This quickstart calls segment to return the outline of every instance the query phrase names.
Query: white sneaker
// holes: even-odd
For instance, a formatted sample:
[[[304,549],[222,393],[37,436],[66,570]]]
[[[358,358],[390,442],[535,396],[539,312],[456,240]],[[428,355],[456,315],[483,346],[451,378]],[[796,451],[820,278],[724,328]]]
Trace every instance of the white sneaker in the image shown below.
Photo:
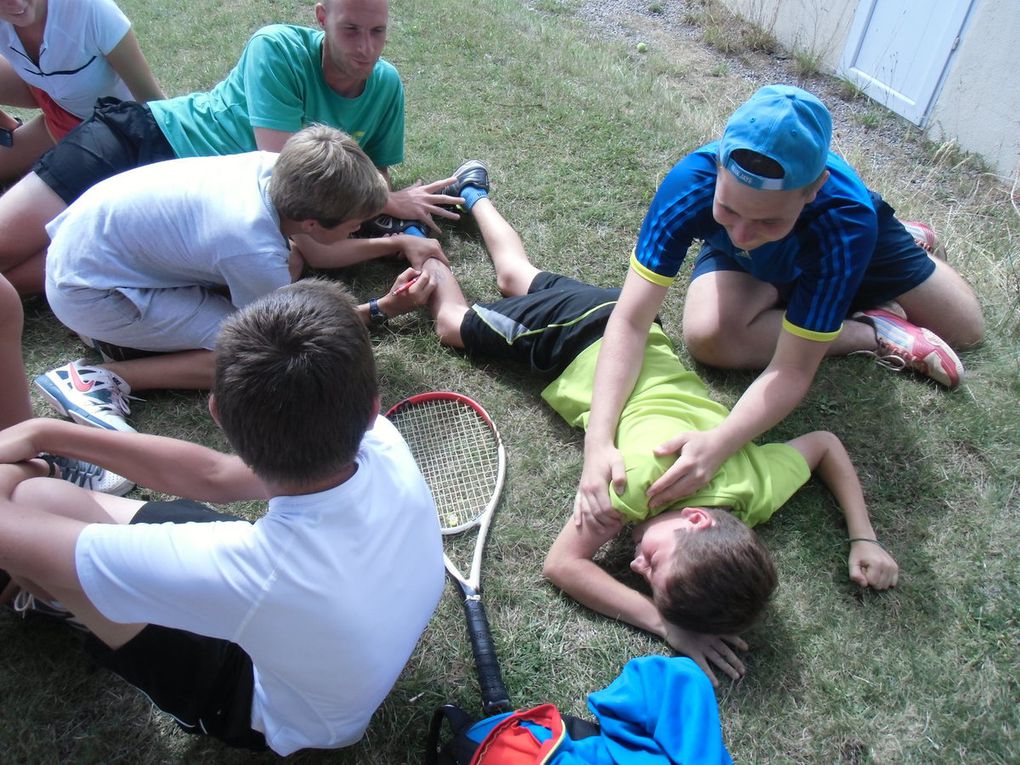
[[[131,388],[123,378],[102,367],[86,366],[81,359],[54,369],[35,378],[35,384],[45,399],[61,414],[79,423],[95,427],[128,432],[136,431],[124,418],[130,411],[128,400]]]

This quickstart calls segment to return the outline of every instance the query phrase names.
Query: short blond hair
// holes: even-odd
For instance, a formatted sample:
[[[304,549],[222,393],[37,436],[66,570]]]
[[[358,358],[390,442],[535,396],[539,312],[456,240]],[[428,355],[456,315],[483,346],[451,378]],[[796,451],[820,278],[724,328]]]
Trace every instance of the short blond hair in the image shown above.
[[[332,228],[346,221],[367,219],[379,214],[387,201],[388,189],[383,177],[354,139],[337,129],[323,125],[313,125],[296,133],[288,139],[280,153],[269,184],[269,194],[272,202],[281,216],[294,221],[314,220],[325,228]]]

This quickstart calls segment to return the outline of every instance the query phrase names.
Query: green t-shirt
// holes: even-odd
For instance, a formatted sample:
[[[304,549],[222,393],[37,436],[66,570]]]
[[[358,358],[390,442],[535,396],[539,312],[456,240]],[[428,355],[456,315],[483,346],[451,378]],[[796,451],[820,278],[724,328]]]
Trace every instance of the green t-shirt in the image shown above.
[[[670,507],[649,511],[645,491],[675,462],[675,456],[655,457],[651,449],[684,431],[710,429],[723,421],[728,414],[727,408],[710,399],[706,387],[697,375],[683,367],[670,342],[657,324],[653,324],[646,346],[642,367],[632,393],[621,414],[615,441],[626,466],[627,488],[620,497],[610,488],[613,505],[628,522],[638,522],[665,510],[680,507],[727,507],[750,527],[765,521],[809,479],[810,471],[802,455],[787,444],[773,443],[761,446],[750,442],[725,461],[711,481],[701,490]],[[590,414],[592,386],[601,339],[577,356],[562,374],[544,389],[542,396],[571,426],[586,428]]]
[[[338,96],[323,80],[321,60],[324,31],[300,26],[272,25],[260,29],[251,37],[233,71],[209,92],[201,92],[149,103],[152,113],[178,157],[226,155],[256,150],[253,127],[293,133],[314,123],[329,125],[351,134],[378,168],[401,163],[404,157],[404,93],[396,68],[380,58],[359,97],[351,99]]]

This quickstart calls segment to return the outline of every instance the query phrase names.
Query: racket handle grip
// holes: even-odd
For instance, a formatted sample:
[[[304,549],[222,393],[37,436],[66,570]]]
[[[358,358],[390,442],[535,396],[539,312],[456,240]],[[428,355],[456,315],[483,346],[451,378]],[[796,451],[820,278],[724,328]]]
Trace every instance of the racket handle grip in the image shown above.
[[[502,678],[492,640],[491,632],[485,610],[481,600],[476,597],[466,597],[463,603],[479,681],[483,710],[486,716],[512,710],[509,696]]]

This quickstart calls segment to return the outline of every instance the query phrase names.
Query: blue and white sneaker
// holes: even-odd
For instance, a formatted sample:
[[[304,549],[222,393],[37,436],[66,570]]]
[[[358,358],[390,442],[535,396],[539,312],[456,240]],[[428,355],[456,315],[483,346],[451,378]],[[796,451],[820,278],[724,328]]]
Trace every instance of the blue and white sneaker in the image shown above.
[[[81,358],[36,377],[34,382],[42,395],[59,413],[81,424],[112,430],[131,432],[136,430],[126,422],[125,415],[130,413],[128,400],[131,388],[123,378],[102,367],[86,366]]]
[[[123,496],[132,490],[135,484],[127,478],[92,463],[68,457],[48,454],[39,454],[40,458],[46,461],[49,466],[49,476],[64,480],[86,489],[115,496]]]

